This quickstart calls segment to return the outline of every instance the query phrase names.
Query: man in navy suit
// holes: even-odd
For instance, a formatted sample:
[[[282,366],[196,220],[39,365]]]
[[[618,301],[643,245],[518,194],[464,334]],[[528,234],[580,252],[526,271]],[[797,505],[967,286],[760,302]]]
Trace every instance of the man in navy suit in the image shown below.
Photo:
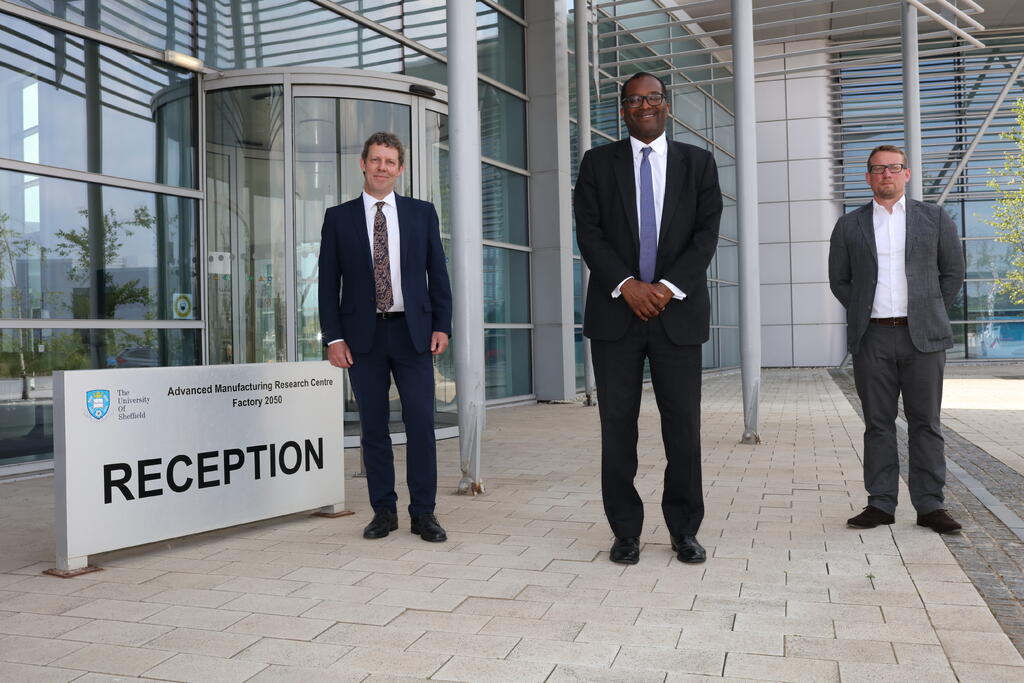
[[[319,306],[322,335],[330,364],[348,370],[360,417],[362,452],[374,517],[364,530],[364,538],[382,538],[398,528],[393,450],[388,428],[390,383],[392,375],[398,388],[407,438],[406,467],[412,532],[433,543],[448,539],[434,514],[437,475],[434,427],[434,380],[432,356],[445,352],[451,332],[452,296],[442,248],[436,210],[431,203],[394,194],[394,184],[404,169],[404,148],[397,135],[381,131],[367,138],[359,163],[365,179],[361,197],[326,210],[319,259]]]
[[[706,552],[695,537],[704,516],[700,440],[701,344],[709,339],[710,301],[705,274],[717,246],[722,201],[714,157],[706,150],[667,139],[664,130],[670,106],[663,81],[648,73],[637,73],[622,84],[621,115],[629,131],[629,139],[590,149],[581,161],[574,197],[577,238],[581,254],[590,270],[583,331],[591,340],[601,425],[603,503],[615,540],[609,554],[613,563],[634,564],[638,561],[645,506],[633,483],[638,467],[638,425],[645,358],[649,363],[667,461],[661,506],[673,549],[682,563],[705,562]]]

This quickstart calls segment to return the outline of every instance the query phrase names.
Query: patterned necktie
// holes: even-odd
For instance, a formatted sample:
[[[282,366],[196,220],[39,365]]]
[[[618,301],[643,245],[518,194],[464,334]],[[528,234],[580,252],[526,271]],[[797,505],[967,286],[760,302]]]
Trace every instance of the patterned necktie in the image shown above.
[[[653,185],[651,165],[649,159],[652,148],[645,146],[642,150],[643,157],[640,167],[640,229],[639,236],[640,248],[639,261],[640,279],[645,282],[654,282],[658,236],[657,231]]]
[[[373,229],[373,265],[375,284],[376,305],[378,310],[386,312],[393,306],[393,295],[388,247],[387,222],[382,210],[386,203],[381,201],[376,203],[376,212]]]

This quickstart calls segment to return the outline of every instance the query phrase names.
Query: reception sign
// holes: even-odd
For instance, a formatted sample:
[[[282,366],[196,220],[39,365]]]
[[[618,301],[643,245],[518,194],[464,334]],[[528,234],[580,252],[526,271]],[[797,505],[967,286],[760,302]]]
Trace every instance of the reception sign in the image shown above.
[[[343,372],[323,362],[74,371],[54,374],[54,423],[57,535],[57,574],[87,568],[89,555],[316,508],[329,512],[341,512],[344,496],[343,431]]]

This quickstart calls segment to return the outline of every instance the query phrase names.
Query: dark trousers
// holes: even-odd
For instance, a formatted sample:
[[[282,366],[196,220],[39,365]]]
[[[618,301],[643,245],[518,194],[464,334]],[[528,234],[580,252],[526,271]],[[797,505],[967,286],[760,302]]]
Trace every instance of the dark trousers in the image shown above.
[[[861,341],[859,352],[853,356],[855,383],[862,405],[866,429],[864,437],[864,478],[869,505],[893,514],[898,503],[899,467],[895,421],[898,414],[898,399],[901,394],[908,426],[909,446],[909,469],[908,483],[912,504],[920,515],[943,507],[945,475],[944,442],[940,425],[940,415],[945,351],[921,352],[914,347],[907,326],[890,327],[870,323]]]
[[[625,336],[613,342],[592,340],[591,344],[601,424],[602,458],[602,494],[606,515],[614,535],[621,538],[641,536],[644,515],[643,503],[633,483],[637,470],[638,419],[641,400],[644,360],[649,359],[653,387],[661,419],[661,428],[666,458],[661,508],[670,533],[675,536],[696,535],[704,515],[701,473],[700,431],[701,349],[699,345],[676,345],[669,340],[658,318],[646,322],[634,318]]]
[[[398,389],[407,439],[406,452],[406,475],[410,495],[409,514],[413,516],[434,512],[437,480],[436,451],[434,428],[434,385],[432,355],[428,352],[418,352],[413,348],[405,318],[376,320],[374,344],[368,353],[353,353],[353,362],[349,375],[360,415],[362,455],[367,478],[369,498],[374,511],[397,511],[394,459],[389,429],[389,395],[392,375]]]

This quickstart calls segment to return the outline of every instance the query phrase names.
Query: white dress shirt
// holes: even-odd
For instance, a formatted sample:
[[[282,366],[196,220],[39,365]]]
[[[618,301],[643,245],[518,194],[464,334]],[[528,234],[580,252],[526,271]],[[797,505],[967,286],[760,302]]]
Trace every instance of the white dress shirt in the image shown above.
[[[400,263],[400,237],[398,217],[394,192],[379,200],[363,192],[361,196],[363,200],[366,226],[370,250],[370,256],[372,260],[374,237],[374,221],[377,210],[376,205],[378,201],[386,202],[382,209],[387,223],[388,247],[393,297],[393,304],[388,312],[397,312],[404,311],[404,300],[402,290]],[[343,340],[341,338],[329,341],[328,346]]]
[[[631,136],[629,138],[632,152],[635,188],[637,224],[641,223],[641,188],[640,171],[643,158],[643,149],[649,147],[653,150],[647,155],[651,168],[652,181],[655,209],[656,233],[660,240],[660,227],[663,210],[668,147],[666,135],[662,133],[659,137],[649,143],[645,143]],[[674,285],[666,280],[662,279],[661,283],[666,285],[673,292],[673,298],[683,299],[686,295]],[[626,278],[615,287],[611,297],[616,298],[621,295],[620,286],[630,278]]]
[[[894,205],[891,212],[873,200],[873,221],[875,241],[878,259],[878,272],[875,292],[871,314],[871,318],[883,318],[906,317],[908,295],[905,262],[906,228],[906,198],[904,194]]]

